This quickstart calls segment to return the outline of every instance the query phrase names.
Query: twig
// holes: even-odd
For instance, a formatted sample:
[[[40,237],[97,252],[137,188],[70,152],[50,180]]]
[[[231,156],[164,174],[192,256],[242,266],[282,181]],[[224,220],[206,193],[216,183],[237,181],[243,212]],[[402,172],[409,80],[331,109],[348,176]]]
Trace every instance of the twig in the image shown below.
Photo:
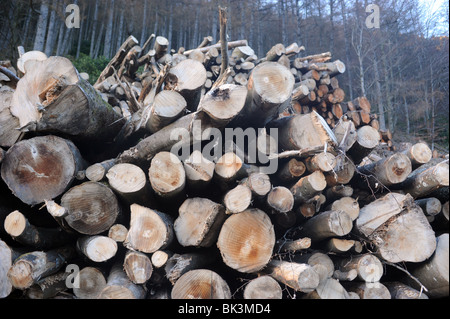
[[[415,277],[408,271],[406,269],[399,266],[393,263],[385,261],[383,261],[384,264],[395,267],[396,268],[405,273],[421,287],[421,294],[422,292],[423,291],[428,292],[428,289]]]

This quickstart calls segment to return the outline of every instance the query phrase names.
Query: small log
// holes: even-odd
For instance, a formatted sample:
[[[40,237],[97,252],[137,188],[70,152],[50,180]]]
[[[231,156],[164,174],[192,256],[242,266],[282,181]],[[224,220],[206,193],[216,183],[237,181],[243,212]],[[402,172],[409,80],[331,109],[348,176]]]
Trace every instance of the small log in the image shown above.
[[[346,197],[352,197],[354,191],[353,188],[347,185],[335,185],[337,186],[333,186],[326,189],[325,196],[327,200],[327,202],[331,203],[341,198]]]
[[[24,215],[18,211],[14,211],[7,216],[4,223],[5,231],[16,241],[24,245],[33,247],[35,249],[41,249],[46,250],[60,247],[69,243],[72,238],[73,237],[60,228],[48,228],[36,227],[30,223]]]
[[[277,247],[277,251],[281,251],[293,253],[303,250],[309,249],[311,246],[311,239],[307,237],[306,237],[295,240],[282,240],[284,241],[279,240],[277,243],[278,249]]]
[[[378,283],[354,282],[344,283],[344,287],[346,288],[348,292],[353,292],[358,295],[360,299],[392,299],[390,293],[388,289],[384,284],[377,282]]]
[[[347,257],[335,262],[336,268],[342,272],[347,272],[352,270],[356,270],[357,274],[357,278],[362,281],[370,283],[375,283],[379,282],[382,277],[384,273],[383,265],[379,259],[375,256],[371,254],[363,254],[363,255]]]
[[[173,199],[179,197],[183,194],[186,182],[186,176],[183,164],[175,155],[169,152],[160,152],[152,159],[148,174],[151,186],[157,195],[166,199]]]
[[[181,254],[173,254],[167,262],[164,268],[165,272],[165,277],[173,284],[183,275],[191,270],[203,268],[211,264],[217,258],[216,254],[210,251],[206,250],[206,251],[197,252]]]
[[[325,174],[326,182],[329,187],[332,187],[340,185],[346,185],[351,181],[355,174],[356,168],[354,163],[346,156],[337,156],[336,158],[337,162],[336,167],[333,171]]]
[[[228,284],[224,281],[220,275],[213,271],[205,269],[198,269],[187,272],[179,278],[172,289],[171,295],[171,299],[231,299],[231,292]]]
[[[116,221],[120,212],[119,204],[116,196],[110,188],[100,183],[92,182],[86,182],[72,188],[64,194],[61,200],[61,204],[67,211],[67,215],[63,218],[72,229],[82,234],[89,235],[97,235],[109,229]]]
[[[350,240],[339,238],[331,238],[325,242],[324,245],[324,250],[328,252],[339,254],[345,253],[350,251],[351,249],[355,247],[355,242],[354,240]]]
[[[267,266],[264,270],[264,272],[282,284],[287,286],[297,291],[307,293],[312,291],[318,287],[320,281],[319,276],[313,268],[313,267],[307,264],[303,264],[291,262],[276,260],[272,260]]]
[[[279,43],[275,45],[267,52],[266,57],[266,61],[277,61],[282,55],[286,54],[286,49],[284,45],[280,43]]]
[[[147,121],[145,125],[147,130],[151,133],[154,133],[160,130],[166,126],[172,123],[184,115],[187,105],[185,98],[179,93],[175,91],[171,91],[163,90],[157,94],[154,98],[150,113]]]
[[[8,277],[14,288],[24,290],[30,287],[40,279],[53,274],[57,273],[66,262],[73,257],[75,253],[74,249],[69,247],[65,248],[61,248],[45,252],[39,251],[23,254],[15,260],[8,272]]]
[[[343,197],[333,202],[333,203],[329,208],[329,210],[342,211],[346,212],[354,222],[359,216],[360,208],[359,204],[357,200],[351,197]]]
[[[334,155],[330,153],[326,152],[322,152],[311,157],[309,157],[305,160],[305,164],[308,171],[312,173],[312,172],[320,170],[321,171],[325,173],[331,171],[335,168],[337,163]]]
[[[250,75],[247,86],[248,90],[248,95],[247,99],[248,103],[247,115],[245,120],[247,125],[249,120],[256,125],[263,125],[277,118],[279,113],[289,105],[292,94],[295,79],[288,69],[277,63],[273,62],[266,62],[260,64],[253,69]]]
[[[333,131],[340,149],[345,152],[351,149],[356,142],[357,138],[357,132],[353,121],[341,121],[334,127]]]
[[[294,204],[294,196],[288,188],[281,186],[279,186],[272,189],[267,196],[267,206],[270,210],[272,214],[285,213],[293,210]]]
[[[236,181],[245,175],[244,168],[244,164],[241,158],[236,154],[232,152],[227,152],[216,162],[214,178],[217,180],[221,187],[227,189],[234,185]]]
[[[173,256],[173,253],[169,252],[170,251],[159,250],[155,252],[154,252],[151,257],[151,261],[154,268],[159,269],[165,266],[170,258]]]
[[[277,179],[282,183],[291,183],[295,181],[298,181],[301,176],[306,172],[306,168],[305,164],[301,161],[297,159],[293,158],[294,159],[291,159],[285,164],[280,168],[276,174]]]
[[[385,196],[363,207],[360,211],[360,215],[356,221],[356,229],[372,242],[376,248],[376,254],[381,258],[391,263],[404,262],[423,262],[431,256],[436,248],[436,239],[433,231],[428,221],[419,206],[415,205],[410,195],[403,195],[394,193],[390,193]]]
[[[250,281],[245,287],[243,295],[244,299],[249,300],[255,300],[259,299],[261,300],[278,299],[282,299],[282,290],[279,284],[276,280],[269,276],[265,275],[266,276],[261,276]]]
[[[442,205],[440,201],[436,198],[430,197],[432,198],[428,198],[417,200],[415,202],[416,204],[421,207],[424,213],[429,219],[429,221],[431,216],[434,220],[434,216],[438,215],[442,210]]]
[[[294,261],[298,263],[304,263],[310,265],[316,272],[319,276],[319,282],[323,282],[332,277],[334,272],[335,268],[334,264],[331,258],[327,255],[323,253],[319,252],[312,253],[308,253],[300,255],[294,257]]]
[[[258,271],[265,267],[270,260],[275,243],[275,238],[274,227],[271,222],[269,217],[262,211],[258,209],[250,209],[242,213],[233,215],[226,220],[221,229],[217,243],[224,262],[230,267],[244,273],[250,273]]]
[[[325,280],[321,281],[317,288],[312,292],[310,292],[302,297],[305,299],[330,299],[334,300],[345,299],[351,299],[350,295],[346,290],[339,282],[339,281],[333,278],[326,278]]]
[[[200,101],[201,91],[206,81],[206,70],[202,63],[192,59],[188,59],[178,63],[177,65],[170,69],[166,82],[167,87],[173,88],[185,98],[187,105],[187,109],[194,112],[197,108]]]
[[[392,299],[429,299],[427,295],[426,294],[415,289],[403,283],[397,281],[395,282],[387,282],[383,283],[388,289],[391,295]]]
[[[19,142],[10,148],[7,153],[1,167],[1,174],[3,179],[15,196],[27,204],[34,205],[56,198],[67,190],[70,186],[78,172],[82,170],[84,162],[79,151],[71,141],[54,136],[42,136]]]
[[[106,285],[100,293],[97,299],[145,299],[146,292],[143,286],[135,284],[130,280],[125,272],[121,263],[116,263],[112,268],[109,274]]]
[[[292,186],[290,190],[294,196],[295,203],[299,204],[303,203],[322,192],[326,188],[327,184],[325,178],[325,177],[321,171],[316,171],[311,174],[302,178],[293,186]]]
[[[428,163],[432,158],[432,152],[428,145],[424,143],[418,143],[413,145],[404,151],[403,150],[404,155],[405,153],[411,161],[412,165],[415,167]]]
[[[402,189],[407,193],[409,193],[412,197],[416,198],[420,197],[424,197],[436,190],[440,188],[449,186],[449,165],[447,160],[429,168],[419,168],[412,172],[402,184],[398,185]]]
[[[123,243],[125,241],[128,231],[128,230],[125,225],[120,224],[116,224],[112,226],[111,227],[108,232],[108,237],[119,243]]]
[[[237,47],[243,46],[247,46],[248,44],[247,40],[238,40],[236,41],[228,42],[228,48],[229,50],[233,49]],[[208,52],[209,50],[214,48],[217,49],[221,49],[221,43],[218,43],[216,44],[200,48],[197,48],[197,49],[204,53]],[[183,52],[182,54],[186,55],[184,56],[189,56],[190,53],[196,49],[191,49],[193,50],[188,50]]]
[[[272,186],[269,175],[262,173],[253,173],[249,175],[249,177],[242,180],[241,184],[246,186],[249,187],[252,192],[254,198],[256,198],[256,199],[265,197],[271,190]]]
[[[348,214],[342,211],[328,211],[319,214],[306,221],[302,228],[302,235],[311,238],[312,242],[317,242],[333,237],[341,237],[346,235],[350,233],[353,227],[352,220]]]
[[[85,172],[86,178],[94,182],[99,182],[103,180],[106,176],[106,175],[110,168],[116,165],[116,161],[117,160],[113,159],[111,160],[107,160],[103,162],[99,163],[96,163],[88,167]]]
[[[26,296],[30,299],[49,299],[53,298],[59,294],[59,293],[64,292],[68,289],[66,283],[67,278],[69,274],[64,271],[60,271],[56,273],[45,277],[39,280],[32,286],[26,290]]]
[[[246,210],[250,205],[252,201],[252,192],[250,188],[244,185],[239,185],[226,193],[223,202],[227,212],[227,214],[237,214],[242,212]]]
[[[449,263],[449,233],[440,235],[436,240],[437,244],[436,250],[429,260],[421,264],[415,269],[412,271],[412,275],[419,280],[421,284],[425,286],[428,291],[425,293],[431,298],[443,298],[449,296],[449,275],[448,271]],[[410,285],[413,287],[417,287],[417,283],[413,280],[409,280]]]
[[[225,126],[243,111],[246,101],[248,91],[246,87],[241,85],[228,84],[224,84],[209,91],[205,95],[200,102],[198,109],[207,113],[213,121],[221,126]]]
[[[359,164],[363,158],[367,156],[373,149],[379,145],[380,141],[380,136],[379,132],[369,125],[365,125],[357,130],[357,138],[355,143],[351,149],[346,153],[351,157],[355,164]]]
[[[111,259],[116,255],[118,248],[117,242],[108,237],[96,235],[97,236],[90,236],[80,237],[77,242],[77,248],[81,253],[92,261],[97,262],[105,262]]]
[[[216,243],[220,229],[226,218],[225,210],[223,206],[205,198],[189,198],[179,207],[179,216],[174,223],[174,230],[178,241],[182,246],[209,247]]]
[[[143,170],[136,165],[123,163],[125,164],[118,164],[111,167],[106,175],[109,185],[115,193],[129,204],[137,203],[143,205],[151,203],[151,196],[149,184],[147,182],[146,176]]]
[[[148,256],[140,252],[128,250],[125,255],[123,267],[125,272],[130,280],[135,284],[145,284],[150,278],[152,276],[153,270],[152,262]]]
[[[17,130],[20,126],[19,121],[16,117],[11,114],[10,108],[14,90],[5,85],[0,88],[0,127],[2,128],[0,131],[0,146],[6,147],[10,147],[16,143],[19,139],[22,133],[18,130]]]
[[[188,159],[183,162],[186,175],[186,183],[189,188],[197,190],[202,189],[209,185],[213,178],[214,174],[215,167],[215,163],[205,158],[199,150],[195,150]]]
[[[79,299],[97,299],[99,295],[106,285],[106,279],[103,274],[98,268],[92,267],[85,267],[80,270],[79,277],[79,283],[80,283],[79,287],[74,287],[73,290],[74,295]]]
[[[152,253],[158,250],[166,248],[173,241],[174,233],[172,220],[168,215],[136,204],[131,205],[131,212],[130,227],[124,244],[128,249],[132,249],[140,251],[144,253]]]

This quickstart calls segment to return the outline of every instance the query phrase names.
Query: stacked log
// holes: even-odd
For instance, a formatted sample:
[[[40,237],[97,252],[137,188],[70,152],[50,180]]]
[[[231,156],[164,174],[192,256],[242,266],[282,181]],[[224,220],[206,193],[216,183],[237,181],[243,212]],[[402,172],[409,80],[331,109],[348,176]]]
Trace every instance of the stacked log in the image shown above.
[[[1,178],[0,191],[0,297],[56,298],[62,295],[74,298],[105,299],[268,298],[340,299],[399,298],[439,298],[448,296],[448,160],[431,159],[429,147],[421,142],[380,157],[373,152],[393,139],[388,132],[380,132],[369,102],[364,96],[347,102],[337,79],[345,70],[345,64],[325,53],[299,57],[304,47],[277,44],[259,59],[245,40],[213,44],[208,36],[196,49],[168,52],[168,39],[152,35],[142,47],[132,35],[127,39],[92,87],[65,58],[53,57],[28,62],[25,76],[0,87],[0,152]],[[235,134],[231,140],[222,139],[231,129]],[[66,269],[77,270],[76,277]],[[238,141],[244,135],[245,146]]]

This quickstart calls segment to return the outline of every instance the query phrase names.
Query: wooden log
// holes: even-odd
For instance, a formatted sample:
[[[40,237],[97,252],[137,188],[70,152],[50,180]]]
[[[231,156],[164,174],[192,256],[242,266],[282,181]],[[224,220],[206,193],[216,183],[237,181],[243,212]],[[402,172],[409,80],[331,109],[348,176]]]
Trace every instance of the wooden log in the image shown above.
[[[355,247],[356,242],[354,241],[356,240],[351,240],[339,238],[331,238],[324,242],[324,250],[328,252],[339,254],[347,253],[348,252]]]
[[[359,164],[363,158],[367,156],[373,149],[379,145],[380,141],[380,136],[379,132],[369,125],[365,125],[357,130],[357,138],[355,143],[352,148],[346,153],[351,157],[355,164]]]
[[[128,277],[123,268],[122,263],[116,263],[112,268],[109,274],[106,285],[100,293],[97,299],[145,299],[146,292],[143,286],[134,284]]]
[[[85,172],[86,178],[94,182],[99,182],[103,180],[106,176],[106,175],[110,168],[117,164],[115,159],[111,159],[100,163],[96,163],[87,167],[87,168]]]
[[[173,285],[183,275],[188,272],[195,269],[205,268],[215,261],[218,256],[210,250],[205,250],[203,251],[180,254],[174,254],[168,259],[166,264],[164,268],[165,272],[165,276]]]
[[[172,123],[184,115],[187,105],[185,98],[178,92],[174,91],[163,90],[156,95],[153,101],[148,119],[145,125],[146,129],[151,133],[154,133],[160,130],[166,126]]]
[[[436,248],[436,240],[434,232],[422,211],[420,207],[414,204],[411,196],[392,193],[390,193],[385,196],[363,207],[360,211],[360,215],[356,221],[356,229],[374,244],[377,256],[391,263],[404,262],[421,262],[429,258],[433,253]]]
[[[213,271],[205,269],[198,269],[187,272],[179,278],[172,289],[171,295],[171,299],[231,299],[231,292],[228,284],[224,281],[220,275]]]
[[[15,260],[8,272],[8,277],[14,288],[24,290],[30,287],[40,279],[55,273],[58,272],[65,263],[74,256],[74,249],[70,247],[65,247],[45,252],[39,251],[23,254]]]
[[[308,299],[330,299],[334,300],[345,299],[351,299],[350,295],[346,290],[339,282],[339,281],[333,278],[326,278],[325,280],[321,281],[317,288],[312,292],[310,292],[301,298]]]
[[[392,299],[389,291],[385,285],[379,282],[375,283],[357,282],[353,282],[349,283],[344,283],[344,287],[346,288],[348,292],[354,292],[358,295],[360,299]]]
[[[160,152],[152,159],[148,174],[151,186],[157,195],[166,199],[173,199],[179,197],[183,194],[186,182],[186,176],[183,164],[173,153],[167,152]]]
[[[299,251],[309,249],[311,246],[311,239],[307,237],[306,237],[295,240],[278,240],[277,243],[277,249],[275,249],[279,252],[282,251],[286,252],[295,253]]]
[[[2,86],[0,89],[0,127],[2,128],[0,131],[0,146],[6,147],[10,147],[16,143],[19,139],[22,133],[18,130],[17,130],[20,126],[19,121],[16,117],[11,114],[10,108],[14,92],[15,91],[7,86]]]
[[[319,276],[319,282],[322,282],[333,276],[335,266],[331,258],[326,254],[319,252],[314,252],[312,253],[308,253],[296,256],[295,256],[293,260],[298,263],[304,263],[310,265],[316,272]]]
[[[68,290],[66,283],[69,273],[64,271],[60,271],[56,273],[48,276],[37,281],[34,285],[27,289],[25,293],[27,298],[32,299],[49,299],[53,298],[59,294]]]
[[[426,293],[429,298],[441,298],[449,296],[449,275],[448,271],[449,263],[449,234],[445,233],[436,238],[437,245],[436,250],[430,259],[421,264],[411,272],[413,276],[419,280],[421,284],[425,286],[428,291]],[[411,287],[417,287],[417,283],[413,280],[409,280]]]
[[[269,217],[262,211],[258,209],[250,209],[242,213],[233,215],[227,219],[223,225],[218,238],[217,245],[220,251],[225,264],[234,269],[244,273],[249,273],[256,272],[265,267],[270,260],[275,243],[275,238],[274,227],[271,222]]]
[[[79,277],[79,287],[74,287],[73,290],[74,295],[79,299],[97,299],[99,295],[106,285],[106,279],[102,272],[98,268],[92,267],[85,267],[80,270]]]
[[[269,123],[270,127],[278,129],[279,143],[279,150],[297,150],[318,148],[320,147],[324,149],[325,144],[332,145],[336,143],[334,135],[324,119],[316,112],[314,112],[307,114],[288,117]]]
[[[407,193],[408,193],[415,198],[424,197],[436,190],[440,188],[449,186],[449,166],[448,161],[444,161],[429,168],[426,167],[417,169],[412,172],[402,184],[398,185],[402,189]]]
[[[343,197],[333,202],[328,208],[329,210],[342,211],[346,212],[350,217],[351,218],[353,222],[354,221],[358,218],[360,210],[360,208],[359,204],[357,200],[351,197]]]
[[[294,196],[288,188],[281,186],[279,186],[272,189],[267,196],[267,206],[271,213],[274,214],[283,213],[287,213],[293,209],[294,205]]]
[[[144,284],[151,278],[153,271],[153,267],[150,258],[146,255],[140,252],[128,250],[125,256],[123,266],[125,272],[130,280],[135,284]]]
[[[233,49],[237,47],[243,46],[247,46],[248,44],[247,40],[238,40],[236,41],[232,41],[227,43],[228,47],[229,50]],[[200,48],[197,48],[197,50],[199,50],[204,53],[209,51],[209,50],[213,48],[217,49],[221,49],[221,43],[218,43],[216,44]],[[190,50],[188,50],[183,52],[184,55],[188,56],[194,49]]]
[[[344,197],[352,197],[353,193],[353,188],[347,185],[335,185],[337,186],[333,186],[326,189],[325,196],[328,203],[332,203],[337,200]]]
[[[290,71],[279,64],[274,62],[266,62],[260,64],[253,69],[247,84],[248,91],[247,102],[248,100],[246,123],[248,125],[249,120],[256,125],[263,125],[277,118],[279,113],[289,105],[295,80]]]
[[[133,249],[145,253],[152,253],[158,250],[163,249],[169,246],[173,240],[174,236],[173,223],[171,217],[163,213],[135,204],[130,206],[131,212],[130,227],[124,245],[129,249]]]
[[[352,256],[340,259],[335,262],[336,268],[343,272],[347,272],[352,270],[356,270],[357,274],[357,278],[361,281],[372,283],[376,283],[380,281],[384,273],[383,265],[379,259],[375,256],[371,254],[365,254],[361,255],[352,255]]]
[[[179,215],[174,224],[174,229],[177,240],[182,246],[209,247],[216,243],[220,229],[226,219],[225,208],[221,205],[205,198],[189,198],[179,207]]]
[[[245,176],[244,165],[243,161],[238,155],[233,152],[228,152],[221,156],[216,163],[215,169],[215,173],[214,177],[218,182],[222,188],[226,189],[232,187],[235,183],[241,177]]]
[[[226,209],[227,214],[236,214],[241,213],[246,210],[250,205],[252,201],[252,192],[250,188],[244,185],[239,185],[226,193],[223,202]]]
[[[277,61],[280,57],[286,53],[286,49],[284,45],[280,43],[279,43],[275,45],[267,52],[266,57],[266,61]]]
[[[1,174],[3,179],[15,196],[27,204],[34,205],[56,198],[68,189],[73,181],[78,172],[82,170],[84,162],[79,151],[71,141],[54,136],[42,136],[19,142],[9,149],[1,166]]]
[[[409,176],[412,171],[412,167],[411,162],[405,154],[397,153],[393,155],[372,164],[361,166],[357,168],[358,173],[357,177],[359,180],[359,186],[368,187],[375,189],[380,189],[401,183]]]
[[[442,205],[440,201],[436,198],[430,197],[432,198],[426,198],[414,201],[419,206],[420,206],[424,213],[428,218],[428,220],[431,222],[433,220],[434,220],[434,216],[438,215],[442,210]],[[433,219],[430,221],[430,220],[430,216]]]
[[[258,199],[259,198],[264,198],[270,192],[272,188],[272,184],[269,175],[262,173],[251,173],[248,178],[242,179],[241,184],[246,186],[249,187],[252,193],[253,197],[254,198]]]
[[[291,262],[276,260],[272,260],[267,266],[264,270],[264,272],[282,284],[287,286],[295,290],[306,293],[310,292],[317,288],[319,284],[319,276],[313,268],[313,267],[307,264],[303,264]]]
[[[336,158],[337,162],[336,167],[333,171],[325,174],[327,186],[331,187],[341,185],[346,185],[351,181],[355,174],[356,168],[354,163],[346,156],[337,156]]]
[[[415,289],[401,282],[397,281],[393,282],[386,282],[382,284],[387,287],[391,295],[392,299],[429,299],[427,295],[426,294]]]
[[[186,175],[186,183],[189,188],[196,190],[202,189],[209,185],[213,178],[214,174],[215,167],[215,163],[205,158],[199,150],[195,150],[188,159],[183,162]]]
[[[244,110],[248,91],[246,87],[241,85],[228,84],[224,84],[207,92],[202,99],[199,105],[198,109],[207,113],[213,121],[215,123],[222,127],[226,125],[230,122]]]
[[[35,249],[39,249],[46,250],[60,247],[69,243],[72,238],[73,237],[60,228],[47,228],[37,227],[31,224],[24,214],[16,210],[8,215],[5,220],[4,225],[5,230],[14,240],[23,245],[32,247]]]
[[[109,237],[96,235],[97,236],[88,236],[80,237],[77,241],[77,249],[85,256],[90,260],[96,262],[105,262],[111,259],[116,255],[118,248],[117,242],[110,238]]]
[[[169,259],[173,256],[173,253],[169,251],[159,250],[155,252],[154,252],[151,257],[151,261],[154,268],[158,269],[164,267],[167,263]]]
[[[371,115],[371,105],[369,101],[366,97],[358,97],[352,101],[353,105],[355,106],[356,110],[360,111],[360,116],[362,123],[367,124],[369,124],[371,120],[370,113]]]
[[[206,81],[206,70],[202,63],[192,59],[188,59],[178,63],[177,65],[170,69],[166,82],[166,86],[173,88],[185,98],[187,105],[187,109],[194,112],[197,108],[200,101],[201,91]]]
[[[8,272],[12,265],[15,259],[18,257],[16,252],[9,246],[5,242],[0,239],[0,298],[5,298],[9,296],[13,290],[13,286],[11,282],[8,277]]]
[[[10,109],[12,114],[18,118],[22,131],[56,132],[68,135],[79,140],[97,141],[112,140],[125,122],[113,109],[110,105],[102,100],[99,94],[88,82],[80,78],[77,71],[69,60],[63,57],[51,57],[43,62],[36,62],[18,84],[12,100]]]
[[[231,58],[241,59],[241,58],[245,60],[247,58],[255,54],[254,50],[249,46],[248,45],[246,46],[241,46],[237,47],[232,51]]]
[[[327,186],[326,182],[325,177],[321,171],[316,171],[311,174],[302,178],[293,186],[292,186],[290,190],[294,196],[295,203],[299,204],[303,203],[322,192]]]
[[[303,226],[301,231],[303,236],[311,238],[312,242],[319,242],[326,239],[333,237],[341,237],[346,235],[350,233],[353,227],[352,220],[348,214],[342,211],[328,211],[319,214],[306,221]]]
[[[97,235],[109,229],[116,221],[120,213],[120,207],[116,196],[111,189],[103,184],[94,182],[86,182],[72,188],[64,194],[61,200],[61,204],[67,211],[67,215],[63,218],[71,228],[79,233],[87,235]]]
[[[121,224],[115,224],[109,229],[108,233],[108,237],[119,243],[123,243],[125,241],[128,231],[127,227]]]
[[[270,276],[264,275],[251,280],[245,287],[243,295],[243,298],[247,300],[254,300],[258,299],[262,300],[277,299],[282,299],[282,290],[278,282]]]
[[[293,158],[292,158],[285,164],[280,168],[276,174],[277,179],[282,183],[291,183],[299,180],[299,179],[306,171],[306,165],[301,161],[297,159]]]
[[[333,130],[338,144],[340,149],[345,152],[351,149],[356,142],[357,138],[357,132],[353,121],[344,121],[340,120],[336,125]]]
[[[131,204],[135,203],[143,205],[150,203],[152,198],[149,185],[144,172],[141,168],[135,165],[126,163],[115,165],[109,169],[106,175],[109,185],[115,193],[127,203],[131,205]]]
[[[428,145],[424,143],[417,143],[413,145],[412,145],[402,152],[406,154],[411,161],[413,167],[417,167],[424,164],[428,163],[432,158],[432,152]]]
[[[306,167],[309,172],[320,171],[324,172],[324,173],[332,171],[336,166],[337,163],[336,158],[333,154],[326,152],[322,152],[306,159],[305,162]]]

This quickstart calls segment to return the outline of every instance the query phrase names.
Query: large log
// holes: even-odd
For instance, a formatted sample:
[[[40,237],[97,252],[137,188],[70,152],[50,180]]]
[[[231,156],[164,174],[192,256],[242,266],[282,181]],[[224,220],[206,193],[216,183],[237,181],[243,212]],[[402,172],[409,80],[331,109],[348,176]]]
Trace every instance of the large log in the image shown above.
[[[67,190],[74,180],[77,173],[83,169],[84,163],[80,153],[74,144],[70,141],[54,136],[42,136],[19,142],[9,149],[2,164],[1,173],[3,179],[15,196],[27,204],[34,205],[56,198]]]
[[[269,217],[262,211],[257,209],[251,209],[239,214],[233,215],[227,219],[221,229],[217,243],[223,259],[225,263],[230,267],[244,273],[249,273],[256,272],[265,267],[270,260],[275,243],[275,238],[274,227],[271,222]]]
[[[224,281],[220,275],[213,271],[205,269],[198,269],[187,272],[179,278],[172,289],[171,295],[171,299],[231,299],[231,292],[228,284]]]
[[[245,287],[243,295],[244,299],[251,299],[249,300],[258,299],[282,299],[283,294],[281,288],[279,284],[276,280],[269,276],[265,275],[266,276],[261,276],[250,281]]]
[[[77,71],[69,60],[63,57],[51,57],[44,61],[34,61],[33,66],[19,82],[11,103],[10,112],[19,119],[20,126],[23,131],[54,132],[66,134],[81,140],[98,141],[112,140],[117,134],[125,122],[86,80],[81,79]]]

